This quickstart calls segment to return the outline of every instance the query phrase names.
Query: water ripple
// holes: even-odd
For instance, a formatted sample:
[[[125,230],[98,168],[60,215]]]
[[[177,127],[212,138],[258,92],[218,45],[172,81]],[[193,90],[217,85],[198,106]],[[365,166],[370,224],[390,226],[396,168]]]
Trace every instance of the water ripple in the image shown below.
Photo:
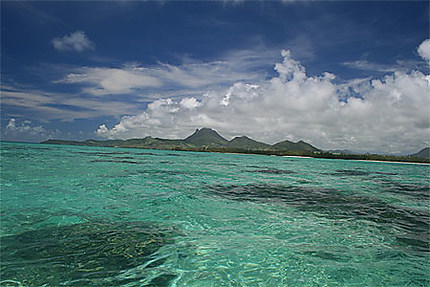
[[[211,194],[238,201],[271,202],[279,204],[283,204],[294,207],[302,211],[313,212],[318,216],[322,216],[331,219],[349,219],[369,221],[377,223],[380,228],[396,228],[403,233],[397,237],[398,244],[419,252],[430,252],[430,212],[402,207],[389,204],[379,199],[351,194],[343,193],[335,189],[311,187],[288,186],[271,184],[249,184],[247,185],[217,185],[209,186],[207,189]]]
[[[157,259],[157,251],[165,245],[174,243],[168,234],[157,226],[139,223],[118,224],[100,223],[85,223],[59,227],[55,226],[39,229],[1,238],[1,280],[14,280],[28,286],[57,286],[61,285],[76,286],[95,286],[118,285],[146,279],[147,283],[157,286],[167,286],[175,276],[174,274],[159,274],[153,277],[153,281],[147,278],[149,271],[163,264],[166,259]],[[122,273],[142,265],[146,268],[128,279],[121,278]]]

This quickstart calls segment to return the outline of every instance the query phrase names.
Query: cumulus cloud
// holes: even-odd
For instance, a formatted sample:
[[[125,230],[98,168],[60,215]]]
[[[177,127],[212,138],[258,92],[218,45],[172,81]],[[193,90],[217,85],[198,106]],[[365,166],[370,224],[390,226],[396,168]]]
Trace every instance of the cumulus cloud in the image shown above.
[[[28,133],[32,135],[42,134],[46,132],[45,128],[41,126],[33,126],[31,122],[32,121],[25,120],[27,121],[24,121],[19,125],[16,124],[16,120],[13,118],[11,118],[8,124],[7,124],[5,132],[7,133],[18,132],[23,132]]]
[[[57,135],[60,131],[49,131],[40,125],[36,125],[32,122],[28,120],[18,121],[14,118],[10,118],[10,119],[4,130],[2,137],[7,140],[28,141],[37,142],[48,138]]]
[[[81,52],[87,50],[92,50],[95,48],[95,44],[91,41],[83,31],[77,31],[72,33],[71,33],[62,37],[54,38],[51,42],[55,49],[59,51],[72,51]]]
[[[244,134],[265,142],[272,143],[285,139],[294,140],[306,140],[321,148],[345,148],[359,151],[382,152],[414,152],[425,146],[429,145],[430,121],[428,110],[430,103],[430,76],[418,71],[407,72],[399,70],[380,79],[358,79],[342,84],[336,83],[334,74],[324,73],[319,76],[309,76],[301,63],[292,58],[290,51],[282,51],[283,60],[273,66],[278,76],[268,79],[255,82],[238,81],[222,91],[208,91],[201,97],[190,97],[179,100],[170,98],[158,99],[149,104],[146,110],[138,115],[123,117],[119,123],[111,128],[101,125],[97,132],[99,136],[106,138],[129,138],[143,137],[147,135],[172,138],[185,138],[197,127],[212,127],[227,137],[231,137]]]
[[[426,40],[422,42],[420,46],[418,48],[418,52],[420,56],[424,59],[428,61],[430,61],[430,39],[426,39]]]

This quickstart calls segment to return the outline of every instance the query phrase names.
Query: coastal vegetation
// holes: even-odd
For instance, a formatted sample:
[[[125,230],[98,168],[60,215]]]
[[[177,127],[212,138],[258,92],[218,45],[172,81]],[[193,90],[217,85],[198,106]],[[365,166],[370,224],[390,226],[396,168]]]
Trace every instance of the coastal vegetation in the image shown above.
[[[224,138],[214,130],[209,128],[198,129],[191,135],[184,139],[168,139],[154,138],[149,136],[141,139],[113,140],[92,140],[80,141],[58,140],[48,140],[41,143],[46,144],[74,145],[83,146],[110,147],[135,148],[188,151],[203,152],[238,153],[284,156],[295,156],[319,158],[334,159],[357,160],[390,161],[407,162],[430,163],[429,147],[424,149],[415,154],[404,156],[400,156],[373,154],[358,154],[338,152],[323,151],[303,141],[299,141],[295,143],[287,140],[271,145],[251,139],[246,136],[236,137],[229,141]]]

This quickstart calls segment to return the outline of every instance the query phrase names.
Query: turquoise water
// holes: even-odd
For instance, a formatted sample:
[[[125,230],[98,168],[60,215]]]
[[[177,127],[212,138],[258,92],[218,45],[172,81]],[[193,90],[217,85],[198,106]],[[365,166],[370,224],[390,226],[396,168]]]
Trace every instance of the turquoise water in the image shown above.
[[[247,155],[45,145],[36,144],[2,143],[1,150],[1,286],[319,286],[428,286],[430,282],[429,219],[430,165],[386,163]]]

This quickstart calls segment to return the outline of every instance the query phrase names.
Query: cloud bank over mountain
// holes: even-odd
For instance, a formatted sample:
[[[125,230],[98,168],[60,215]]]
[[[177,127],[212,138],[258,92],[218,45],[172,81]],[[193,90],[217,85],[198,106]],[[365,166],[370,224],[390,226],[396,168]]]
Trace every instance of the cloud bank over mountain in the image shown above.
[[[317,76],[308,76],[305,67],[291,56],[289,50],[282,50],[283,60],[274,66],[277,75],[271,78],[254,82],[238,81],[225,90],[209,90],[200,97],[192,96],[180,99],[163,98],[152,101],[142,113],[135,115],[122,117],[119,123],[110,128],[102,124],[97,131],[98,135],[107,139],[142,137],[149,135],[154,136],[176,138],[184,137],[197,127],[212,127],[227,136],[233,136],[246,134],[256,139],[271,143],[284,139],[295,140],[303,139],[321,148],[345,148],[359,151],[382,152],[414,151],[429,144],[430,124],[429,110],[430,102],[430,76],[418,70],[407,72],[399,70],[388,74],[381,79],[357,79],[342,83],[336,80],[336,76],[327,72]],[[418,53],[423,59],[427,59],[429,40],[425,40],[417,49]]]
[[[4,140],[37,141],[55,134],[57,139],[76,140],[154,136],[183,139],[197,128],[211,127],[227,137],[247,135],[257,140],[272,143],[287,139],[307,141],[321,148],[388,153],[413,153],[429,145],[429,68],[430,51],[428,1],[405,2],[315,1],[310,5],[301,1],[288,1],[288,5],[277,1],[234,1],[234,5],[217,1],[168,1],[161,4],[153,1],[131,1],[125,5],[110,1],[69,1],[62,6],[52,2],[5,1],[2,5],[2,67],[0,137]],[[15,126],[9,125],[12,118]]]

